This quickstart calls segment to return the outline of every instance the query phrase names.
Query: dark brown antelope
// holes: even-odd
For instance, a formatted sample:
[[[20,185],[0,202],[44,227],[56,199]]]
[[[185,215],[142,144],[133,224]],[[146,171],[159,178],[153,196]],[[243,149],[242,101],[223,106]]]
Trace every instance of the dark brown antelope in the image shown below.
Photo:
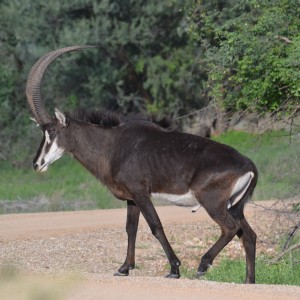
[[[81,164],[104,184],[118,199],[127,201],[127,220],[126,229],[128,236],[128,247],[125,262],[119,269],[116,275],[128,275],[135,265],[135,245],[140,213],[144,216],[153,234],[160,242],[169,261],[171,269],[168,278],[180,278],[179,270],[180,262],[168,241],[157,213],[151,201],[151,197],[162,197],[176,205],[190,207],[195,211],[202,206],[221,229],[221,236],[202,258],[197,272],[198,276],[205,274],[215,257],[236,235],[241,239],[246,255],[246,283],[255,283],[255,265],[256,235],[245,219],[244,206],[251,196],[256,185],[258,174],[253,162],[230,147],[202,137],[166,129],[152,121],[140,119],[124,120],[116,115],[78,113],[65,114],[56,109],[54,118],[47,113],[41,97],[40,86],[44,73],[49,65],[59,56],[67,52],[85,49],[90,46],[75,46],[52,51],[41,58],[32,68],[27,80],[26,93],[31,112],[43,131],[43,139],[33,162],[34,169],[39,172],[46,171],[51,163],[60,158],[65,152],[73,155]]]

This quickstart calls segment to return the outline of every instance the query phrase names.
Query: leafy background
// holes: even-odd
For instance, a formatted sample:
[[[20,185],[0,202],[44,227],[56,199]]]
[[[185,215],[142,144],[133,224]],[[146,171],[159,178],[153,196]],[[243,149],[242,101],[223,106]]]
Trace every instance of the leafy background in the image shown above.
[[[42,86],[42,92],[48,111],[53,113],[54,106],[67,111],[79,106],[89,109],[109,109],[127,114],[136,112],[166,114],[175,120],[179,127],[186,128],[192,125],[194,113],[210,105],[214,106],[226,120],[249,114],[261,117],[269,116],[293,122],[291,116],[299,116],[291,131],[268,131],[262,135],[239,132],[222,132],[227,126],[220,128],[221,135],[213,137],[218,141],[231,145],[256,162],[260,176],[254,199],[285,199],[282,214],[299,229],[300,161],[299,119],[300,97],[300,0],[294,0],[70,0],[0,0],[0,213],[121,207],[125,205],[114,199],[107,190],[69,157],[65,157],[53,165],[46,174],[35,174],[30,165],[41,136],[40,130],[29,120],[30,113],[26,102],[25,91],[26,78],[32,65],[44,54],[57,48],[79,44],[98,45],[97,49],[65,55],[53,63],[47,72]],[[282,261],[270,267],[268,260],[258,260],[259,278],[264,278],[264,283],[299,284],[299,230],[290,243],[291,249]],[[224,260],[212,278],[216,280],[231,280],[227,272],[244,274],[244,264]],[[283,226],[277,218],[275,224],[282,227],[277,251],[288,251],[281,246],[289,237],[286,230],[290,225]],[[272,243],[272,237],[266,240]]]
[[[248,109],[252,111],[285,113],[299,107],[300,78],[299,55],[300,10],[298,0],[233,0],[195,1],[155,0],[151,1],[107,0],[38,1],[24,0],[2,0],[0,4],[0,154],[16,166],[28,166],[30,154],[34,151],[39,137],[28,119],[29,113],[25,97],[25,84],[27,75],[32,65],[40,56],[56,48],[78,44],[89,44],[98,45],[99,49],[64,56],[56,61],[48,70],[43,85],[43,94],[50,112],[56,106],[65,110],[79,106],[87,108],[105,108],[119,111],[123,113],[138,112],[166,113],[175,118],[204,107],[212,101],[225,113]]]

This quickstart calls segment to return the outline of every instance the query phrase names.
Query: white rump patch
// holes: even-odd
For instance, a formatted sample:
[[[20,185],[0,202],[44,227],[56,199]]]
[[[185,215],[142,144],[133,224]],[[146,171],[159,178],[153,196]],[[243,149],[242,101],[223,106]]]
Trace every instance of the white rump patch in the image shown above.
[[[231,192],[230,197],[231,197],[237,193],[242,192],[235,198],[233,203],[228,203],[227,208],[228,209],[229,209],[241,200],[248,188],[251,182],[252,178],[254,178],[254,173],[252,172],[247,172],[247,173],[240,177],[235,184]]]
[[[192,212],[196,212],[201,206],[197,200],[195,196],[191,190],[190,190],[185,194],[178,194],[180,195],[175,194],[157,193],[152,193],[151,196],[154,199],[159,200],[163,200],[171,203],[172,204],[179,206],[188,207],[192,207]]]

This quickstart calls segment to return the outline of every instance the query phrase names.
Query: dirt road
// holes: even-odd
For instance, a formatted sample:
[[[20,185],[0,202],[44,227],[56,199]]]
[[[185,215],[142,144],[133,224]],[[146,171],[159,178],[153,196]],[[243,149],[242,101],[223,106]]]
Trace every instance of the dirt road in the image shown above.
[[[143,219],[138,234],[136,257],[139,267],[131,273],[130,277],[112,277],[113,273],[123,261],[126,251],[126,237],[125,228],[126,211],[122,209],[111,210],[1,215],[0,220],[0,300],[27,299],[65,299],[69,300],[110,299],[204,299],[273,299],[300,299],[300,287],[260,285],[224,284],[199,280],[180,279],[176,280],[164,279],[162,275],[166,273],[166,260],[160,246],[150,233]],[[200,258],[199,249],[207,249],[212,242],[209,237],[218,229],[202,208],[195,215],[185,208],[169,207],[158,207],[158,213],[165,227],[166,233],[184,265],[188,265]],[[245,212],[250,221],[257,217],[258,208],[249,203]],[[229,247],[229,251],[243,252],[237,240]],[[197,254],[196,259],[192,258],[193,250]],[[259,215],[262,220],[265,216]]]

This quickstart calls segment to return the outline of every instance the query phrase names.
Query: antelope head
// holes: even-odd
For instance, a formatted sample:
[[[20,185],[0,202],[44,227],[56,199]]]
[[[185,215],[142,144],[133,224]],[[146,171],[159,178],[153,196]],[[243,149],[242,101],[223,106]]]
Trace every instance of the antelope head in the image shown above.
[[[70,47],[62,48],[48,53],[39,59],[33,66],[28,76],[26,87],[26,94],[28,103],[33,117],[40,127],[42,129],[43,137],[33,162],[34,169],[39,172],[43,172],[48,169],[49,165],[61,157],[65,151],[63,145],[60,141],[61,132],[69,125],[65,115],[57,109],[55,109],[55,117],[51,117],[46,110],[41,95],[41,83],[45,72],[48,67],[56,58],[65,53],[73,51],[79,51],[88,48],[92,48],[95,46],[72,46]]]

